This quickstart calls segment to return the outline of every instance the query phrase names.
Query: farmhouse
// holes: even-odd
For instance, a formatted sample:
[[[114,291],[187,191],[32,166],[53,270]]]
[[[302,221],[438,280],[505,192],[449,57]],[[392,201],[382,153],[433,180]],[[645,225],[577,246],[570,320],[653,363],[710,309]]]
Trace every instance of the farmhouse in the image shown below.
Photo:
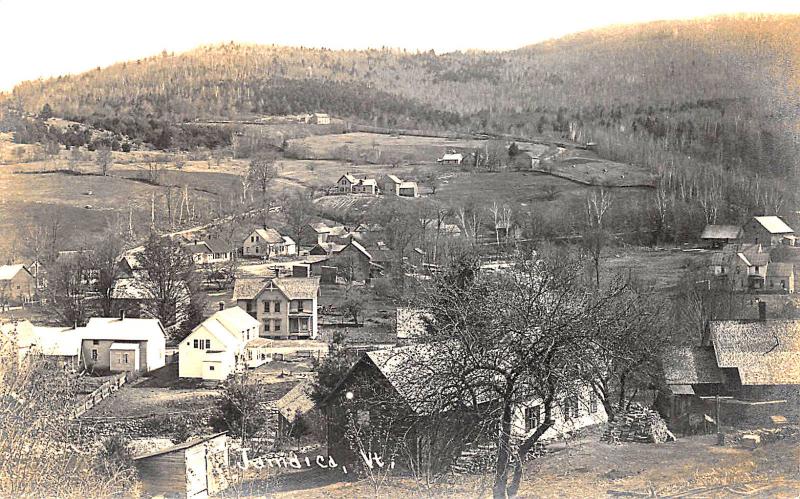
[[[410,181],[404,181],[392,174],[389,174],[385,177],[389,180],[385,183],[386,187],[386,193],[402,197],[417,197],[419,196],[417,183]]]
[[[233,296],[236,303],[262,325],[262,337],[277,339],[315,339],[318,333],[317,314],[317,301],[319,294],[319,277],[288,277],[284,278],[248,278],[236,279]]]
[[[793,229],[786,224],[780,217],[774,216],[756,216],[749,222],[742,227],[742,236],[741,240],[745,243],[756,244],[760,244],[764,246],[775,246],[783,244],[794,246],[796,238]]]
[[[800,416],[800,320],[767,320],[765,302],[759,302],[759,321],[710,321],[708,338],[701,347],[684,347],[671,350],[663,359],[665,376],[668,392],[661,402],[661,409],[672,423],[684,428],[688,427],[692,414],[714,414],[717,394],[721,402],[720,418],[723,424],[767,424],[771,415]]]
[[[463,160],[463,155],[459,153],[446,153],[440,158],[436,161],[442,164],[447,164],[460,165]]]
[[[4,305],[12,303],[21,303],[30,301],[33,297],[36,291],[36,283],[34,277],[23,264],[16,264],[14,265],[6,265],[0,266],[0,305]]]
[[[214,496],[228,487],[226,469],[229,464],[227,434],[223,432],[200,438],[195,438],[183,443],[158,451],[134,457],[133,462],[143,487],[143,496],[148,497],[178,497],[197,498]]]
[[[742,228],[734,225],[716,225],[708,224],[704,229],[700,237],[703,242],[707,243],[712,249],[720,248],[727,244],[736,242],[740,237],[742,233]]]
[[[238,306],[218,311],[200,324],[179,344],[179,378],[199,378],[207,380],[223,380],[243,365],[245,347],[248,342],[259,337],[261,323]]]
[[[348,172],[341,176],[333,190],[337,193],[342,194],[363,194],[378,195],[378,185],[376,179],[360,178],[355,176]]]
[[[265,227],[253,230],[245,240],[243,244],[243,255],[253,257],[264,257],[268,258],[278,256],[292,256],[297,255],[297,246],[294,240],[287,236],[283,236],[275,229]]]
[[[77,333],[81,339],[81,357],[87,368],[115,372],[131,371],[136,372],[147,372],[164,366],[166,336],[164,328],[158,319],[125,318],[124,313],[118,318],[91,318],[86,326]]]

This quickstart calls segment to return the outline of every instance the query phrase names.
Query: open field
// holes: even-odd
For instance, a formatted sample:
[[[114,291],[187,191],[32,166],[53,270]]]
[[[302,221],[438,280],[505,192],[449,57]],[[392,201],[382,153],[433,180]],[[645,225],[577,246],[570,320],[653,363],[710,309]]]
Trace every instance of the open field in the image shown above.
[[[782,441],[752,451],[744,449],[714,446],[715,436],[688,437],[668,444],[643,444],[629,443],[614,445],[598,442],[596,436],[576,441],[551,445],[548,454],[528,464],[518,497],[598,497],[621,496],[646,497],[723,497],[740,496],[794,498],[800,493],[800,476],[797,465],[800,453],[796,442]],[[255,480],[230,490],[226,494],[258,495],[267,493],[272,497],[334,498],[359,497],[491,497],[491,476],[448,476],[428,489],[410,479],[391,478],[376,492],[369,480],[358,481],[338,470],[315,469],[282,473],[269,484]]]
[[[693,266],[705,263],[709,257],[707,253],[697,252],[685,252],[675,248],[663,248],[657,249],[626,247],[624,248],[610,248],[601,263],[601,270],[607,277],[615,274],[624,276],[631,275],[641,280],[644,284],[661,289],[670,289],[677,285],[683,274]]]
[[[653,185],[653,175],[643,167],[610,161],[587,155],[584,151],[580,151],[583,155],[577,156],[561,157],[557,160],[549,163],[544,167],[540,166],[537,170],[550,172],[557,175],[580,182],[595,185],[600,185],[617,187],[646,186]]]
[[[375,163],[386,162],[390,159],[403,162],[434,162],[445,153],[452,151],[468,152],[477,149],[482,149],[487,145],[487,140],[470,140],[402,135],[391,135],[358,132],[345,134],[315,136],[288,141],[290,149],[294,147],[302,152],[305,159],[325,159],[336,157],[358,158],[362,162]],[[535,152],[544,152],[548,146],[541,144],[525,143],[525,149]]]

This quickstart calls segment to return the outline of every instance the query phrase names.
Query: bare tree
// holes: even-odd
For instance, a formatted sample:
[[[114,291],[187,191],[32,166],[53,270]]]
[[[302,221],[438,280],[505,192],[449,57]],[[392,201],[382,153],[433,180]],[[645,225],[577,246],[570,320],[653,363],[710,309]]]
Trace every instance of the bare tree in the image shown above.
[[[53,309],[60,319],[61,324],[68,326],[80,326],[86,323],[89,316],[90,309],[87,297],[91,289],[89,279],[89,262],[85,254],[81,252],[74,258],[64,259],[49,266],[48,273],[47,295]]]
[[[420,304],[432,312],[435,319],[419,341],[447,347],[432,348],[435,358],[426,360],[426,364],[436,365],[427,382],[436,387],[460,387],[452,390],[438,388],[437,393],[448,399],[442,406],[471,408],[478,421],[493,422],[488,433],[495,441],[497,450],[493,489],[495,497],[515,496],[518,491],[528,453],[554,422],[553,411],[559,402],[577,391],[586,368],[592,365],[581,358],[592,353],[590,347],[599,335],[595,324],[599,321],[610,327],[612,318],[605,311],[610,303],[620,299],[624,288],[612,286],[600,293],[588,290],[583,284],[581,260],[562,256],[556,259],[519,258],[511,272],[490,274],[480,272],[476,258],[460,259],[434,280],[426,292],[420,293]],[[512,442],[513,415],[516,409],[535,400],[541,405],[543,417],[536,428]],[[512,453],[517,456],[512,467]]]
[[[100,170],[101,175],[105,176],[113,163],[113,158],[111,149],[107,147],[102,147],[97,150],[95,161],[98,166]]]
[[[139,256],[139,261],[142,269],[141,284],[148,292],[152,299],[145,302],[145,308],[150,315],[160,320],[164,326],[171,326],[181,322],[186,318],[189,310],[191,296],[190,284],[195,282],[194,267],[192,259],[178,241],[152,233]]]
[[[95,246],[94,251],[90,254],[91,266],[97,273],[95,284],[95,288],[100,297],[100,305],[104,316],[108,317],[112,315],[113,295],[113,291],[119,276],[119,258],[123,248],[122,241],[117,233],[111,231]]]

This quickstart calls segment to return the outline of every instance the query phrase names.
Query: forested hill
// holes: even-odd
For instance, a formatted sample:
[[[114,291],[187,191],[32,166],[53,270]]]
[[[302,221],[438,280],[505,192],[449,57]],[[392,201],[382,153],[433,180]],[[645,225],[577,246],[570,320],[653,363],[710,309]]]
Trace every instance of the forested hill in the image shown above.
[[[776,173],[789,171],[793,157],[779,157],[791,135],[786,133],[798,113],[798,82],[800,78],[800,16],[751,16],[625,26],[593,31],[506,52],[409,53],[395,50],[343,51],[229,44],[199,48],[183,54],[164,54],[75,75],[17,85],[8,101],[14,106],[36,113],[47,103],[55,115],[89,123],[152,143],[154,128],[200,118],[233,118],[256,115],[325,111],[339,117],[388,126],[494,131],[520,135],[557,134],[610,143],[637,133],[665,143],[668,148],[719,162],[749,165],[770,158]]]

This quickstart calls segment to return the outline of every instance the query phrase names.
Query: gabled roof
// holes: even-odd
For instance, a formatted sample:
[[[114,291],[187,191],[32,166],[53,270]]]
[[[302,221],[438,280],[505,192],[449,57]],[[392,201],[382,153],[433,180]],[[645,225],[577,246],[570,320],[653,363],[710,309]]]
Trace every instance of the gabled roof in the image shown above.
[[[29,273],[26,267],[22,264],[15,264],[13,265],[6,265],[0,266],[0,281],[4,281],[13,279],[19,272],[24,271]]]
[[[276,230],[272,228],[258,228],[253,231],[262,239],[269,244],[275,244],[282,243],[283,239],[280,233]]]
[[[713,349],[704,347],[679,347],[667,351],[662,360],[666,383],[671,384],[686,385],[723,382],[723,376],[717,364]]]
[[[343,175],[337,180],[337,184],[343,178],[347,179],[349,183],[354,184],[356,184],[359,180],[353,175],[349,173],[347,173]]]
[[[398,177],[392,174],[388,174],[386,175],[389,180],[396,184],[401,184],[402,182],[402,180]]]
[[[225,253],[230,253],[232,246],[229,242],[224,241],[220,239],[209,239],[204,242],[208,247],[214,254]]]
[[[710,325],[711,339],[714,346],[718,366],[722,368],[737,368],[742,385],[800,385],[800,320],[767,320],[765,321],[712,321]]]
[[[158,319],[134,318],[128,318],[122,319],[114,317],[94,317],[89,320],[86,326],[81,333],[82,339],[97,339],[116,340],[141,341],[165,339],[165,331]]]
[[[769,262],[769,254],[765,252],[763,253],[753,253],[746,255],[748,260],[752,266],[766,266]]]
[[[701,235],[701,239],[737,239],[741,232],[741,227],[734,225],[716,225],[708,224],[704,229]]]
[[[448,153],[443,155],[443,156],[440,161],[450,161],[448,160],[462,161],[463,159],[463,155],[459,153]]]
[[[371,254],[365,249],[363,245],[360,244],[360,243],[353,239],[348,245],[354,248],[358,251],[365,255],[367,258],[371,260],[372,258]]]
[[[243,331],[254,328],[258,330],[260,323],[248,313],[239,307],[230,307],[215,313],[193,329],[192,333],[186,338],[188,339],[194,334],[199,331],[206,331],[223,343],[227,348],[234,349],[240,348],[244,345],[245,339],[242,334]]]
[[[417,183],[413,181],[404,181],[400,184],[399,189],[413,188],[417,189]]]
[[[287,246],[296,244],[294,240],[291,237],[287,236],[282,236],[283,243],[287,245]]]
[[[209,254],[213,253],[209,246],[204,242],[200,242],[196,243],[185,245],[186,250],[192,255],[199,254]]]
[[[237,279],[234,285],[233,299],[238,300],[248,300],[256,298],[265,288],[269,287],[271,283],[290,300],[299,299],[312,299],[318,296],[320,277],[286,277],[284,278],[243,278]]]
[[[294,386],[288,393],[274,403],[281,414],[289,423],[293,423],[297,417],[307,413],[314,408],[315,404],[311,398],[312,388],[311,384],[307,382],[301,382]]]
[[[362,185],[375,186],[377,187],[377,181],[374,179],[364,179],[360,181],[361,186]]]
[[[789,234],[794,233],[793,229],[786,224],[779,216],[757,216],[753,219],[760,224],[765,229],[772,234]]]

